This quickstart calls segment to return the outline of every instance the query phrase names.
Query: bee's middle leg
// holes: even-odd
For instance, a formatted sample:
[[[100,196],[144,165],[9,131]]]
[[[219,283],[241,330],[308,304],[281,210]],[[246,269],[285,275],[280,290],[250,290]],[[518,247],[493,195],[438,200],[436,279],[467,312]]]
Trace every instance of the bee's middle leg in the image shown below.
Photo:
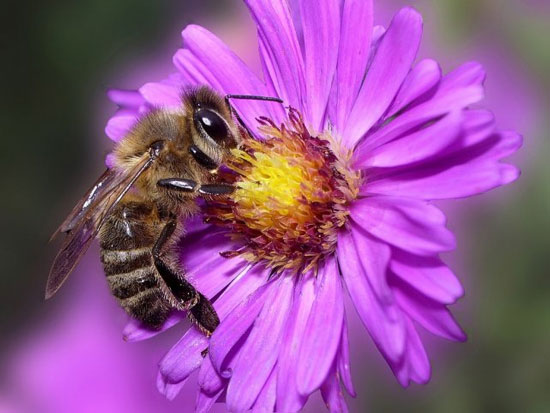
[[[186,192],[191,193],[197,191],[202,195],[227,195],[232,193],[235,189],[233,185],[225,183],[218,183],[199,185],[194,181],[189,179],[173,178],[159,180],[157,183],[160,187],[180,192]]]
[[[173,234],[177,226],[177,221],[171,221],[166,224],[154,246],[152,252],[156,268],[174,296],[178,299],[181,304],[181,310],[189,310],[189,317],[209,337],[220,323],[218,315],[209,300],[195,289],[189,282],[172,270],[162,259],[162,248]]]

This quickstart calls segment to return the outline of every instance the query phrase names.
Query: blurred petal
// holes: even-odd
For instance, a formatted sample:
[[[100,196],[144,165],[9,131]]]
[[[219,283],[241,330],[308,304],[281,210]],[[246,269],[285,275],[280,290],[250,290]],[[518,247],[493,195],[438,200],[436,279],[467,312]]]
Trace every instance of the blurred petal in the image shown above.
[[[307,322],[315,296],[315,278],[310,272],[301,277],[295,289],[293,304],[290,310],[291,317],[288,318],[284,336],[276,369],[278,373],[277,388],[277,406],[279,410],[284,412],[288,412],[300,411],[308,398],[298,393],[296,380],[297,374],[297,369],[300,362],[300,345],[304,335]]]
[[[178,86],[176,85],[159,82],[150,82],[142,86],[139,90],[142,95],[147,101],[147,102],[156,107],[179,107],[182,103],[183,84]]]
[[[342,288],[336,259],[327,259],[316,280],[315,291],[315,299],[305,328],[305,332],[302,339],[299,358],[300,362],[297,369],[297,381],[298,391],[305,396],[310,394],[321,386],[335,360],[341,339],[344,310]]]
[[[407,253],[403,251],[394,250],[392,254],[392,259],[390,263],[390,267],[395,274],[404,281],[428,297],[444,304],[452,304],[465,293],[459,281],[449,268],[437,257],[422,257]]]
[[[107,123],[105,130],[106,135],[115,142],[119,142],[132,128],[138,120],[138,114],[133,112],[125,109],[121,109],[112,117],[111,117]]]
[[[315,131],[322,131],[323,121],[327,107],[328,100],[335,72],[338,55],[338,49],[340,34],[340,6],[338,1],[299,0],[304,41],[304,60],[307,100],[305,115],[307,120]]]
[[[368,71],[354,106],[350,114],[344,134],[344,143],[352,149],[359,140],[381,117],[394,99],[396,94],[410,69],[416,55],[419,46],[422,33],[422,18],[416,11],[410,8],[405,8],[397,13],[381,41],[371,66]]]
[[[285,104],[304,112],[306,91],[303,58],[287,0],[275,0],[268,2],[260,0],[245,0],[245,1],[258,28],[258,34],[260,46],[260,53],[265,72],[264,77],[269,79],[279,97],[283,99]]]
[[[139,92],[135,90],[111,89],[107,91],[107,95],[110,100],[119,106],[124,108],[133,109],[137,110],[141,105],[145,104],[145,100]]]
[[[424,59],[414,66],[405,79],[402,86],[397,95],[388,112],[387,117],[391,117],[411,103],[434,88],[439,83],[442,74],[441,69],[438,63],[431,59]]]
[[[336,75],[330,100],[338,103],[330,106],[333,111],[330,118],[338,131],[342,131],[356,99],[365,74],[371,48],[371,39],[373,32],[373,13],[372,0],[345,0],[342,12],[342,21],[340,30],[340,42]],[[361,26],[361,30],[355,29]]]
[[[405,327],[400,309],[394,304],[388,304],[382,305],[373,292],[363,271],[359,257],[350,232],[344,231],[339,234],[337,248],[338,260],[347,289],[355,308],[373,340],[380,351],[390,362],[397,362],[403,355],[405,343]],[[387,268],[387,263],[378,262],[379,267],[374,270],[383,278]]]
[[[226,403],[230,411],[245,411],[251,408],[269,377],[277,359],[282,338],[283,330],[292,302],[292,294],[294,287],[294,280],[290,277],[282,276],[276,281],[269,283],[269,289],[263,298],[264,305],[262,310],[254,322],[254,325],[246,341],[240,350],[227,389]]]
[[[209,412],[212,407],[220,397],[224,390],[220,390],[219,392],[211,395],[201,391],[198,392],[195,408],[195,413],[205,413]]]
[[[367,232],[391,244],[410,252],[420,255],[431,255],[444,251],[455,249],[455,240],[453,235],[445,226],[445,216],[439,209],[423,201],[413,199],[381,196],[372,196],[357,201],[350,207],[351,218]]]

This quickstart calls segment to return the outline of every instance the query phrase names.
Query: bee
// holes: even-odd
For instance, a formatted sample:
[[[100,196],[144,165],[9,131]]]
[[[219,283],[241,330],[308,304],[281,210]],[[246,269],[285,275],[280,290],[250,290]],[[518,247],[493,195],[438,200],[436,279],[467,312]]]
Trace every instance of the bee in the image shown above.
[[[142,118],[136,125],[114,148],[114,166],[106,170],[73,209],[51,238],[63,232],[66,236],[50,270],[46,290],[46,299],[52,297],[66,280],[95,238],[99,238],[101,259],[111,292],[129,315],[152,329],[159,329],[173,310],[188,310],[189,316],[205,334],[210,335],[220,322],[211,302],[187,280],[177,258],[177,243],[184,234],[183,221],[189,216],[198,212],[197,197],[204,196],[209,197],[226,196],[234,190],[230,183],[220,182],[218,170],[230,158],[230,151],[238,145],[244,132],[250,133],[230,104],[229,99],[251,99],[283,102],[277,98],[242,95],[228,95],[223,98],[211,89],[205,86],[183,93],[181,107],[176,110],[157,109]]]

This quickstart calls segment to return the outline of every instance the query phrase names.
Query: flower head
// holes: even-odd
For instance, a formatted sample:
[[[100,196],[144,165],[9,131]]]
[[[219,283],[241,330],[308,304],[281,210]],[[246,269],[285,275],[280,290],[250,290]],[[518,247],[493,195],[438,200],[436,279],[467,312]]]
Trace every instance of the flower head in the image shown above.
[[[265,80],[261,80],[217,38],[201,27],[189,26],[183,31],[184,47],[173,56],[178,72],[162,82],[145,84],[138,92],[111,92],[121,109],[108,123],[107,132],[113,139],[120,139],[141,113],[155,106],[178,106],[181,87],[206,83],[222,93],[278,96],[293,109],[288,112],[271,102],[239,101],[234,105],[255,138],[247,138],[228,166],[234,171],[237,189],[230,199],[205,206],[204,218],[188,222],[188,233],[182,241],[182,263],[196,288],[212,300],[222,322],[209,339],[192,327],[161,361],[158,385],[162,391],[173,396],[190,374],[199,369],[197,409],[204,412],[217,400],[225,400],[230,411],[297,411],[318,388],[331,411],[346,410],[341,387],[355,395],[350,373],[344,300],[346,289],[365,327],[401,384],[428,382],[431,368],[416,326],[450,340],[465,340],[465,335],[446,308],[464,294],[461,285],[438,255],[455,247],[454,235],[445,227],[445,215],[429,201],[470,196],[508,183],[518,178],[517,168],[498,162],[518,149],[522,140],[517,133],[497,131],[491,112],[468,108],[483,97],[484,72],[478,63],[468,63],[443,76],[438,63],[427,58],[414,64],[422,30],[421,16],[409,7],[398,12],[387,29],[372,26],[372,1],[284,1],[246,0],[257,27]],[[133,325],[126,332],[130,340],[151,334]]]

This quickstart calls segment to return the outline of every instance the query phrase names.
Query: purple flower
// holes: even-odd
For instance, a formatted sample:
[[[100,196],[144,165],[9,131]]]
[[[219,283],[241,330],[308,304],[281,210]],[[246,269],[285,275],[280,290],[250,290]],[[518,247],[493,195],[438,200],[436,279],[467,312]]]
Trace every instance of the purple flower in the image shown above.
[[[497,131],[491,112],[468,108],[483,98],[484,70],[472,61],[443,76],[439,65],[429,58],[415,62],[422,32],[421,15],[408,7],[398,12],[387,29],[373,25],[372,1],[301,0],[297,2],[250,0],[246,1],[257,26],[264,81],[260,79],[216,37],[200,26],[188,26],[183,32],[184,47],[173,56],[178,72],[158,83],[148,83],[135,92],[111,91],[110,98],[122,107],[107,125],[107,134],[117,142],[142,114],[154,107],[179,106],[181,88],[207,83],[221,94],[234,93],[281,97],[292,109],[289,115],[277,104],[255,101],[236,101],[234,105],[249,128],[261,139],[244,141],[250,151],[235,151],[236,162],[229,166],[239,173],[232,201],[206,207],[207,224],[198,218],[188,223],[188,233],[182,241],[182,263],[195,287],[212,300],[222,322],[210,339],[192,327],[161,361],[158,388],[172,398],[193,371],[198,370],[199,391],[196,410],[206,411],[217,401],[225,401],[230,411],[298,411],[318,388],[331,411],[346,411],[342,387],[353,397],[344,297],[348,294],[372,339],[402,385],[428,382],[431,368],[417,330],[418,326],[446,339],[461,341],[467,338],[446,307],[463,295],[462,286],[438,254],[455,248],[454,236],[445,226],[445,215],[429,201],[471,196],[511,182],[520,175],[516,167],[498,162],[521,147],[521,138],[517,133]],[[141,339],[153,334],[132,323],[126,330],[127,339]],[[179,320],[175,316],[167,327]]]

